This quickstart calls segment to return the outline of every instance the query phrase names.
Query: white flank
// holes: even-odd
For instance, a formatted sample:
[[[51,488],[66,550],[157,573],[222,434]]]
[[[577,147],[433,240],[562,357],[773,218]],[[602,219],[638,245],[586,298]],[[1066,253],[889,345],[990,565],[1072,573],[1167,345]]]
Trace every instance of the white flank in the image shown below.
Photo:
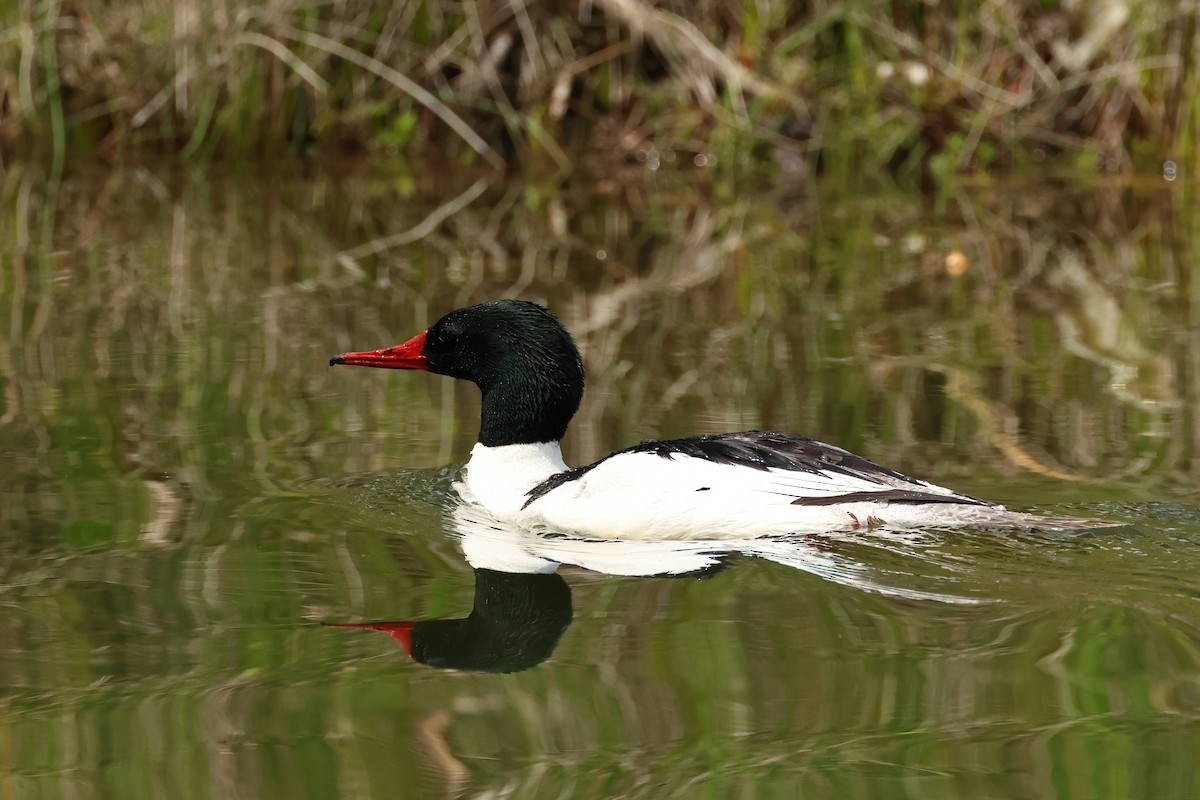
[[[564,483],[526,506],[529,491],[552,475],[567,469],[557,442],[489,447],[476,444],[467,465],[464,499],[479,504],[498,520],[528,528],[549,529],[596,537],[675,540],[792,533],[858,530],[883,524],[904,527],[967,523],[946,517],[962,507],[943,504],[856,502],[816,506],[792,505],[797,498],[822,498],[863,492],[890,491],[895,487],[836,472],[816,473],[722,464],[677,453],[668,458],[645,452],[624,453],[608,458],[579,478]],[[942,487],[923,484],[910,488],[952,495]],[[973,507],[993,513],[996,509]]]
[[[612,456],[578,479],[567,482],[532,503],[523,513],[509,519],[526,526],[537,525],[607,538],[674,539],[757,536],[786,533],[814,533],[862,530],[873,527],[906,528],[966,524],[995,516],[999,508],[938,503],[838,502],[828,505],[793,505],[794,500],[833,498],[847,494],[894,491],[896,487],[841,473],[769,469],[719,463],[676,453],[667,459],[654,453],[636,452]],[[940,494],[954,494],[943,488],[922,484],[908,488]]]
[[[870,501],[863,494],[908,490],[961,498],[950,489],[920,481],[907,482],[884,477],[885,484],[841,472],[765,469],[717,462],[673,452],[668,458],[649,452],[626,452],[609,457],[579,477],[569,480],[529,503],[529,491],[549,477],[566,469],[557,442],[493,447],[475,445],[460,492],[467,503],[477,503],[498,520],[526,529],[608,539],[685,541],[781,535],[910,530],[970,526],[993,528],[1092,528],[1105,522],[1042,517],[1011,512],[998,505],[980,505],[963,496],[963,503]],[[793,504],[797,500],[832,500],[827,504]],[[837,499],[846,495],[856,495],[849,501]]]

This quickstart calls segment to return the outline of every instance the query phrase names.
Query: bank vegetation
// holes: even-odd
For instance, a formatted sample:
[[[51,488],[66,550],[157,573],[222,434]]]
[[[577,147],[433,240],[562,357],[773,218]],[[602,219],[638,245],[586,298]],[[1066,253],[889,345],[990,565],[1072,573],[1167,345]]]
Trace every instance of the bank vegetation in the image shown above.
[[[0,3],[0,153],[7,162],[36,156],[62,164],[70,153],[116,161],[152,151],[199,161],[292,154],[305,158],[419,156],[432,148],[455,159],[564,172],[591,158],[708,166],[760,163],[802,176],[814,170],[1004,171],[1054,164],[1106,172],[1145,172],[1195,163],[1197,126],[1196,3],[1131,0],[1017,0],[913,2],[738,0],[576,0],[538,4],[517,0],[369,2],[365,0],[161,0],[116,4],[95,0],[6,0]]]

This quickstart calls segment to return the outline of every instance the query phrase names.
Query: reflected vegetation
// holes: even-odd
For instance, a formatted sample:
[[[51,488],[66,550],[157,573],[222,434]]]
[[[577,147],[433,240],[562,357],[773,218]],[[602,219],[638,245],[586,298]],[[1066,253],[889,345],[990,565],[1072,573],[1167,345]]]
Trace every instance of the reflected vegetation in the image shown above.
[[[1187,184],[968,186],[937,197],[889,185],[710,184],[702,172],[606,173],[565,192],[515,177],[486,185],[430,167],[419,175],[161,174],[149,166],[127,172],[72,175],[56,186],[16,169],[1,177],[0,318],[0,638],[0,763],[14,796],[384,797],[403,785],[419,796],[689,797],[782,794],[812,797],[1184,797],[1198,794],[1200,509],[1197,505],[1197,222]],[[451,307],[518,294],[550,305],[578,338],[590,376],[587,396],[563,448],[569,463],[584,463],[641,439],[771,427],[813,435],[898,469],[1029,511],[1122,519],[1129,527],[1074,536],[949,534],[913,541],[856,541],[809,553],[879,586],[976,600],[957,604],[865,589],[837,569],[802,571],[770,558],[744,558],[712,580],[597,575],[551,554],[571,599],[559,630],[528,652],[553,653],[536,668],[509,675],[415,667],[383,636],[359,636],[303,620],[448,620],[522,581],[472,569],[472,545],[443,533],[456,471],[476,437],[477,395],[451,381],[400,381],[327,369],[327,355],[361,343],[398,341]]]

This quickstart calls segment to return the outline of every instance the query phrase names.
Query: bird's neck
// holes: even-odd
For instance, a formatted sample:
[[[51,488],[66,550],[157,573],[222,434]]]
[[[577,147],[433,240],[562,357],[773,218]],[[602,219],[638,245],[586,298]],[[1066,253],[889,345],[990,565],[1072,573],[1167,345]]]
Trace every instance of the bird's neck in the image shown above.
[[[556,442],[562,438],[572,417],[578,408],[583,394],[582,379],[572,375],[540,374],[530,369],[525,375],[518,376],[514,373],[494,379],[479,382],[482,396],[479,442],[489,447]]]

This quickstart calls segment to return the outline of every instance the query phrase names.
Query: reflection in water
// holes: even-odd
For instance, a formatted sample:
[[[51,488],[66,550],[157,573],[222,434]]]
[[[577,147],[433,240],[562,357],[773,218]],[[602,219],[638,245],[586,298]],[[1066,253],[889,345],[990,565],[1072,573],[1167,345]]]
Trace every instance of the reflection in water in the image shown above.
[[[862,561],[836,553],[837,544],[822,536],[788,535],[735,539],[651,541],[594,539],[532,531],[497,519],[475,504],[457,503],[449,516],[450,527],[475,575],[473,609],[466,619],[327,623],[330,627],[381,631],[394,638],[415,661],[438,668],[506,673],[528,669],[549,658],[572,618],[571,590],[556,570],[566,564],[610,576],[641,577],[710,578],[727,569],[735,556],[756,557],[811,573],[841,585],[897,598],[972,605],[979,599],[885,584],[872,575],[872,568]],[[875,531],[858,542],[902,554],[906,545],[920,547],[923,537]],[[854,540],[845,536],[841,544]]]
[[[333,625],[340,628],[363,628],[385,632],[397,641],[415,661],[437,668],[506,673],[525,670],[542,662],[550,656],[572,618],[571,592],[563,578],[555,573],[511,573],[476,567],[474,603],[471,614],[467,618],[406,622],[387,622]]]
[[[923,543],[936,540],[936,534],[897,532],[878,530],[860,535],[849,533],[834,539],[821,535],[791,534],[737,538],[671,540],[626,540],[589,538],[527,529],[499,520],[477,505],[462,502],[452,510],[452,528],[469,563],[476,567],[484,566],[511,571],[546,572],[565,564],[608,575],[638,577],[710,577],[730,565],[730,559],[738,556],[758,558],[821,577],[838,585],[909,600],[933,600],[951,603],[974,603],[975,599],[885,583],[877,574],[878,570],[866,562],[841,552],[850,545],[861,545],[876,551],[923,556]]]
[[[474,177],[421,170],[411,190],[385,176],[225,181],[212,170],[173,177],[146,170],[69,175],[54,189],[19,168],[0,174],[0,329],[0,657],[4,790],[14,797],[336,797],[447,796],[419,742],[429,733],[460,765],[467,796],[512,797],[1100,798],[1196,797],[1200,658],[1197,390],[1200,355],[1196,270],[1200,225],[1186,181],[1162,192],[1146,185],[961,187],[937,198],[894,187],[813,183],[786,197],[763,185],[700,185],[661,169],[646,183],[578,180],[560,190],[510,178],[411,244],[346,265],[337,256],[389,232],[411,230]],[[1121,518],[1135,527],[1079,536],[948,534],[920,539],[747,542],[672,556],[695,565],[748,555],[714,581],[609,578],[562,568],[577,614],[545,663],[511,676],[414,668],[365,634],[296,625],[296,620],[466,617],[477,578],[439,526],[451,478],[380,496],[347,510],[311,481],[351,473],[388,486],[401,467],[465,461],[477,428],[478,398],[451,382],[400,381],[317,368],[333,349],[397,339],[440,310],[499,296],[532,296],[560,310],[594,375],[564,454],[580,464],[637,440],[743,428],[782,428],[816,435],[898,469],[1044,513]],[[611,574],[638,573],[669,554],[632,555],[566,539],[525,542],[519,562],[584,563]],[[891,585],[990,603],[910,602]],[[943,255],[954,248],[970,258],[964,275],[947,276]]]

